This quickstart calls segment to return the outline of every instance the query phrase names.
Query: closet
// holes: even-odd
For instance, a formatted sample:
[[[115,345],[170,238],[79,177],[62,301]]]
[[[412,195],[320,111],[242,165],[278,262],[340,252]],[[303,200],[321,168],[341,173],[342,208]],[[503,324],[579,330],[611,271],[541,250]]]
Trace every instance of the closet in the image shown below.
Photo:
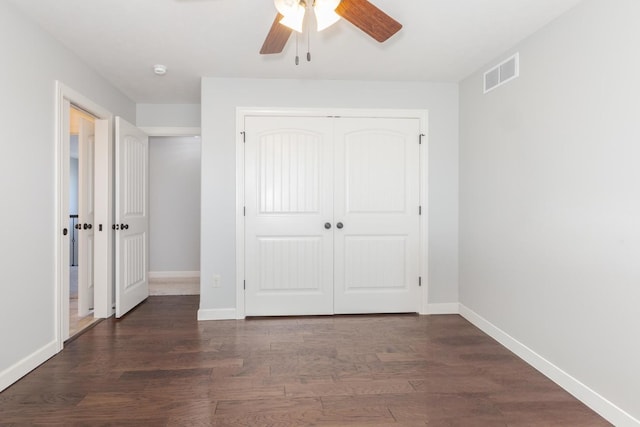
[[[245,117],[244,179],[245,251],[245,311],[247,316],[411,312],[418,312],[420,301],[419,274],[420,216],[420,121],[415,118],[281,117]]]

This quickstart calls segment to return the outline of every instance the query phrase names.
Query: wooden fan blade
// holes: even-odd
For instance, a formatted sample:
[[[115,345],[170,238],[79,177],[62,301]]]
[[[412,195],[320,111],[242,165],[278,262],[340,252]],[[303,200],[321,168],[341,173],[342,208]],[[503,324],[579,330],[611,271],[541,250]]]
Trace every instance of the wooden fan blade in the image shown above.
[[[281,53],[289,38],[293,30],[284,25],[280,24],[280,21],[284,16],[278,13],[273,23],[260,51],[260,54],[274,54]]]
[[[402,27],[402,25],[370,2],[366,0],[342,0],[336,9],[336,13],[363,31],[376,40],[381,43],[385,41],[399,31]]]

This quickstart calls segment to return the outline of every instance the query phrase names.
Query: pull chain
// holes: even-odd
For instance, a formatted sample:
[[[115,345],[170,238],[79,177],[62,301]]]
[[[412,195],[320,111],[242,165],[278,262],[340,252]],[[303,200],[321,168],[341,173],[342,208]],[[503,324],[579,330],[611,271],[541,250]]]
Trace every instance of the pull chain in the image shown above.
[[[299,48],[299,41],[298,34],[296,31],[296,49],[295,64],[296,66],[299,65]]]
[[[307,61],[310,62],[311,62],[310,45],[310,22],[307,22]]]

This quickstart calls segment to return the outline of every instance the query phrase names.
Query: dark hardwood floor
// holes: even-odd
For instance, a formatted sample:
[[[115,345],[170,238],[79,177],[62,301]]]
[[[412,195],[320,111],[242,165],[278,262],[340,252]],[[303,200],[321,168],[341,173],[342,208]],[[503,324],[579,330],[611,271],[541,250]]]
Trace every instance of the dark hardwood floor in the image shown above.
[[[609,425],[606,421],[459,316],[428,316],[398,315],[252,319],[244,321],[196,321],[198,297],[152,297],[120,321],[107,319],[66,345],[65,350],[0,394],[0,425],[72,425],[279,426],[593,426]]]

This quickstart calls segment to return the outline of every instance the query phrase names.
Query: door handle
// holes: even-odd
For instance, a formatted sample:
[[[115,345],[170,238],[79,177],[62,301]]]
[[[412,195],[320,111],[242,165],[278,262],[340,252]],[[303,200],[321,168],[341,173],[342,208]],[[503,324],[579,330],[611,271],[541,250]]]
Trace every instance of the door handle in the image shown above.
[[[86,224],[86,228],[90,230],[91,228],[92,230],[92,224]]]
[[[121,230],[125,230],[129,228],[129,225],[127,224],[121,224],[120,227]]]
[[[328,230],[331,229],[331,223],[327,222],[324,224],[324,228]]]
[[[85,223],[83,225],[83,229],[86,230],[90,227],[87,226],[89,225]]]
[[[336,225],[336,226],[338,229],[342,229],[344,226],[342,222],[338,222]]]

